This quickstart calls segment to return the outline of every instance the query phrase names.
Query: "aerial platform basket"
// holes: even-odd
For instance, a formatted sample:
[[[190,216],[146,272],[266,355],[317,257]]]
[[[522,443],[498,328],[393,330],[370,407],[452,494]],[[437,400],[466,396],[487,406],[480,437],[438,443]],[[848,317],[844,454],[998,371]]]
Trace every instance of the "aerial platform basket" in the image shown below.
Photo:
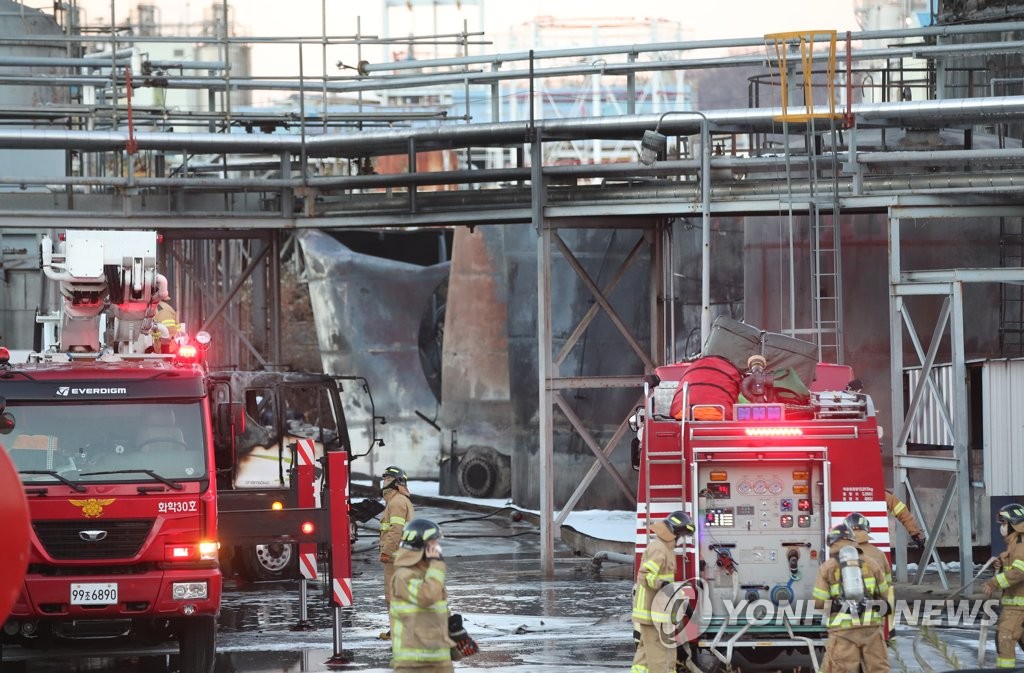
[[[782,114],[774,116],[774,121],[804,123],[814,119],[837,119],[843,116],[835,112],[835,71],[837,32],[833,30],[808,30],[767,34],[764,37],[766,45],[774,48],[775,62],[779,69]],[[799,85],[794,79],[800,76]],[[816,91],[819,100],[815,100]]]

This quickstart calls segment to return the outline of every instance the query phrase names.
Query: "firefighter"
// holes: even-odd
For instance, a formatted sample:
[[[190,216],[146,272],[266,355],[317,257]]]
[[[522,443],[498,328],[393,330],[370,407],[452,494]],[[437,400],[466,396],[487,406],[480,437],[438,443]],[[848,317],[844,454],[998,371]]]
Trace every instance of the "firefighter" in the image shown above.
[[[991,597],[992,593],[998,589],[1002,589],[1001,610],[997,625],[997,668],[1014,668],[1016,664],[1016,648],[1024,633],[1024,534],[1024,507],[1020,504],[1014,503],[1005,506],[998,511],[997,518],[1001,531],[1008,548],[996,558],[997,574],[982,586],[986,598]]]
[[[823,673],[857,673],[862,665],[865,673],[888,673],[890,669],[882,627],[882,615],[886,608],[885,596],[889,590],[882,571],[874,562],[863,557],[857,548],[853,532],[846,523],[839,523],[828,532],[829,559],[819,567],[812,595],[817,609],[830,607],[826,614],[828,636],[824,663],[822,669]]]
[[[854,512],[846,517],[845,522],[853,532],[855,542],[863,557],[873,562],[882,570],[883,576],[889,588],[886,597],[889,607],[889,612],[891,615],[895,605],[894,600],[894,591],[891,565],[885,554],[877,547],[870,542],[870,520],[860,512]],[[890,622],[890,631],[894,625]]]
[[[916,546],[920,548],[924,547],[926,540],[924,533],[916,519],[904,503],[890,491],[886,489],[885,498],[888,512],[893,516],[901,523]]]
[[[450,673],[454,670],[451,659],[451,649],[455,644],[449,635],[449,614],[445,584],[446,569],[440,544],[441,530],[436,524],[425,519],[414,519],[405,524],[400,545],[394,560],[395,569],[389,591],[391,596],[390,611],[393,628],[391,667],[395,670],[407,670],[419,673]]]
[[[676,669],[676,644],[660,636],[659,626],[669,623],[669,615],[652,609],[652,600],[660,588],[675,581],[676,559],[675,547],[684,545],[686,537],[693,535],[695,528],[689,516],[684,511],[674,511],[664,519],[651,524],[648,544],[642,556],[633,591],[632,619],[637,647],[630,673],[673,673]]]
[[[383,564],[385,601],[386,607],[390,607],[391,591],[391,580],[395,570],[393,557],[398,549],[406,523],[414,518],[414,509],[410,499],[407,473],[397,466],[389,466],[382,473],[382,494],[386,503],[380,522],[379,560]],[[389,621],[389,629],[378,636],[383,640],[389,640],[392,636]]]

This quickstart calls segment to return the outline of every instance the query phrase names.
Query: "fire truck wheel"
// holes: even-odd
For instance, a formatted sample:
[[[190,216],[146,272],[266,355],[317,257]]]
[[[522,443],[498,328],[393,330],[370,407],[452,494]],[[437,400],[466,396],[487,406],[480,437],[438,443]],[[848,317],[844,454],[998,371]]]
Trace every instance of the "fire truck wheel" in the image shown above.
[[[235,556],[237,570],[242,577],[248,581],[268,581],[298,578],[298,554],[294,545],[281,543],[273,543],[239,549]]]
[[[214,617],[209,615],[204,615],[181,620],[178,634],[180,659],[179,666],[180,673],[212,673],[214,668],[216,644],[216,623]]]

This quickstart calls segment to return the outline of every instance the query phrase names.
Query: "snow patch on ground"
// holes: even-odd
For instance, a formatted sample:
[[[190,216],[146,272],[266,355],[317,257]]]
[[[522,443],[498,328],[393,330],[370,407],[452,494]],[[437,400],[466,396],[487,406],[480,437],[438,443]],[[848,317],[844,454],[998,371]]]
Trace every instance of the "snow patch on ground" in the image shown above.
[[[635,511],[607,510],[572,511],[563,523],[584,534],[597,539],[610,541],[631,542],[636,538],[636,515]],[[460,496],[439,495],[439,482],[429,481],[410,481],[409,486],[411,493],[424,496],[436,497],[498,509],[506,507],[514,508],[524,512],[539,514],[539,510],[531,510],[517,506],[508,499],[485,499]],[[353,481],[365,486],[371,486],[370,481]]]

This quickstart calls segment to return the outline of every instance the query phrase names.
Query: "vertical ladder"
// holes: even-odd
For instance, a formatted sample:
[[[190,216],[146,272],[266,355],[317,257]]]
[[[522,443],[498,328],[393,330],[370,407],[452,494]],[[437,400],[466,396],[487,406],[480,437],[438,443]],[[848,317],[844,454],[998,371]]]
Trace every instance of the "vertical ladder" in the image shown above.
[[[645,490],[644,497],[646,518],[645,523],[648,528],[651,524],[652,503],[679,503],[678,509],[685,510],[685,501],[686,463],[684,451],[686,424],[688,413],[688,384],[683,384],[682,399],[683,419],[680,425],[680,441],[676,450],[651,452],[650,426],[645,428],[643,452],[645,457]],[[665,483],[652,484],[652,465],[678,465],[678,483],[675,482],[675,473],[668,469],[672,476],[669,482]],[[650,395],[647,404],[646,419],[651,420]],[[667,495],[676,490],[680,496]]]
[[[820,135],[815,133],[813,117],[806,128],[805,142],[808,154],[809,185],[811,209],[810,238],[811,307],[811,323],[818,349],[818,361],[843,364],[842,288],[840,210],[838,194],[838,163],[836,149],[837,136],[834,119],[830,119],[830,135],[831,163],[829,167],[831,189],[825,191],[821,189],[821,168],[816,161],[820,154]],[[831,214],[822,213],[827,202],[831,207]]]
[[[999,352],[1002,357],[1024,356],[1024,286],[1014,284],[1000,283],[999,324]],[[999,245],[1000,268],[1024,266],[1024,218],[1016,217],[1001,217]]]

